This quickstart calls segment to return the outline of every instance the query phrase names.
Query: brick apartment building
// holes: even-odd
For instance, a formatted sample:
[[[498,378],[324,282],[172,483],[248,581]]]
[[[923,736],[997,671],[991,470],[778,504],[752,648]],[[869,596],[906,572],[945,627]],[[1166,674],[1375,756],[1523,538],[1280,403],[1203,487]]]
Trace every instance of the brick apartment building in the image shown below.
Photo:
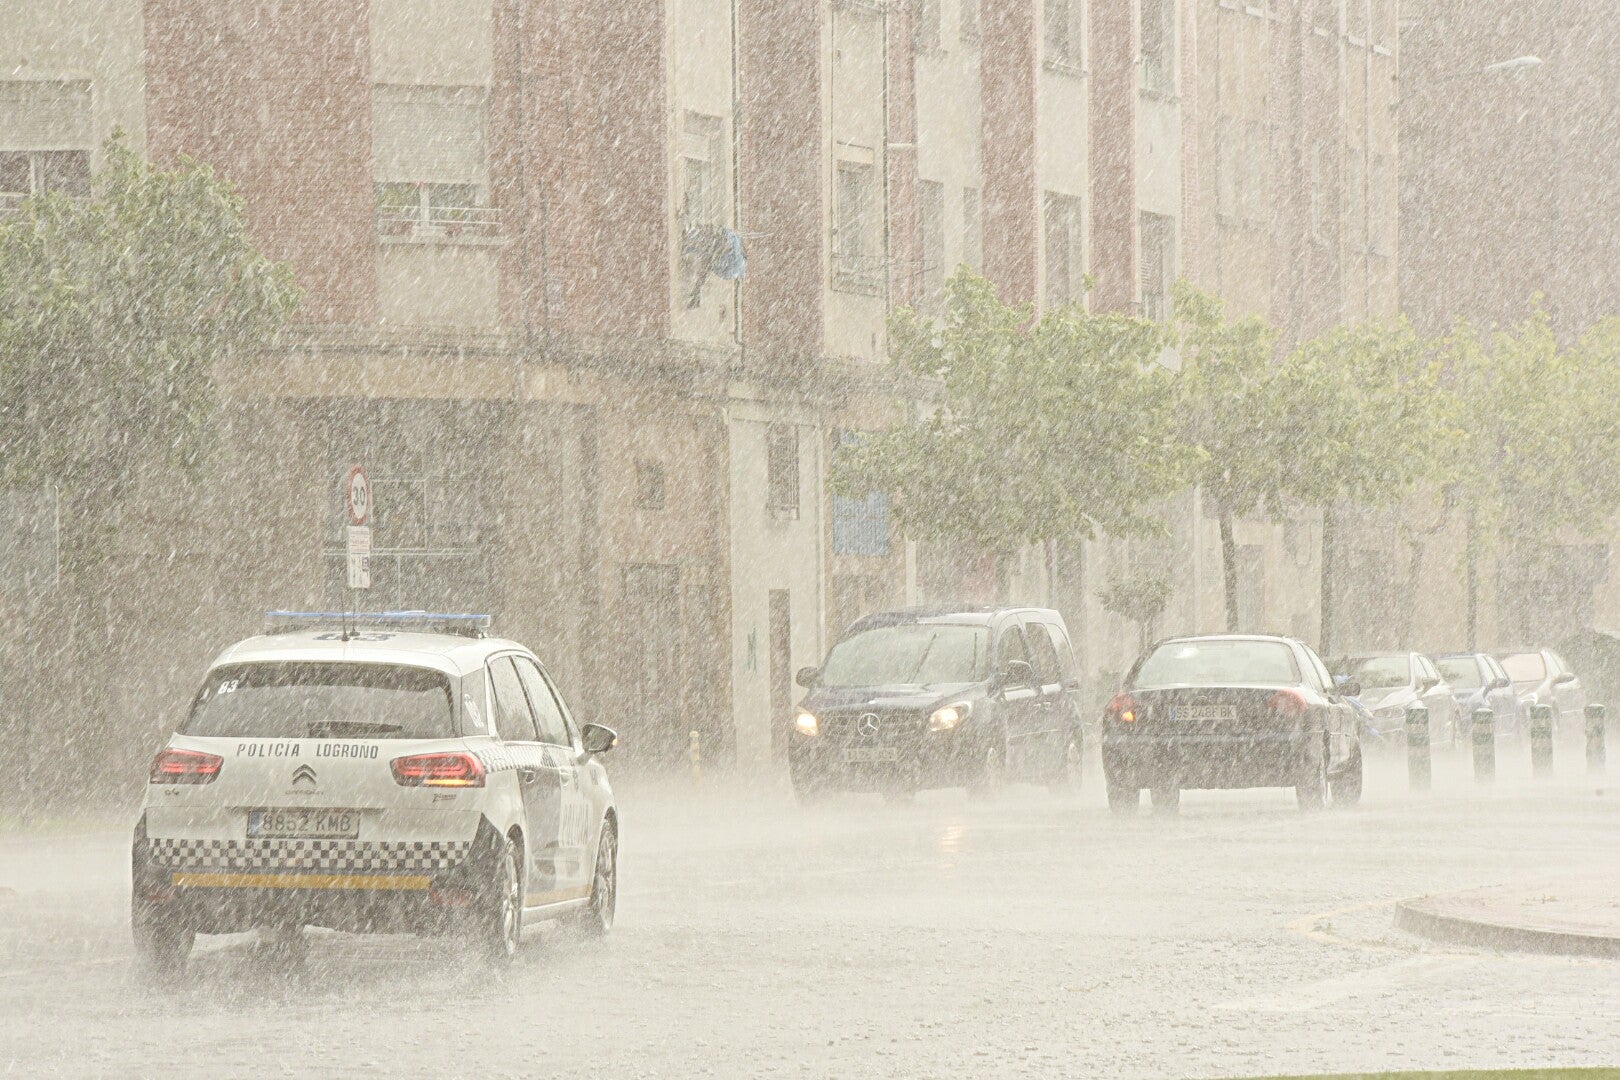
[[[235,182],[255,241],[292,266],[305,295],[298,325],[278,352],[220,375],[228,406],[217,484],[156,477],[119,538],[120,565],[158,588],[108,598],[108,746],[132,762],[168,727],[211,649],[252,628],[262,608],[342,603],[339,480],[352,461],[368,466],[378,501],[372,606],[483,608],[545,657],[583,713],[620,726],[631,759],[671,761],[691,730],[745,765],[771,761],[792,708],[792,670],[816,661],[835,631],[864,609],[984,588],[971,558],[893,536],[883,499],[832,499],[823,482],[840,441],[892,421],[909,404],[886,365],[885,314],[899,304],[930,304],[956,264],[979,267],[1010,299],[1167,315],[1170,284],[1181,274],[1301,336],[1341,319],[1395,310],[1394,15],[1390,0],[613,0],[281,0],[222,4],[201,0],[12,0],[0,52],[0,200],[87,172],[115,127],[154,161],[191,153]],[[1215,526],[1190,494],[1167,508],[1172,536],[1160,545],[1086,544],[1027,554],[1012,592],[1065,608],[1091,672],[1118,672],[1136,637],[1094,600],[1108,570],[1151,560],[1173,576],[1175,629],[1214,629],[1222,615]],[[1312,521],[1241,524],[1246,621],[1314,635],[1321,529]],[[0,591],[8,612],[50,619],[52,598]],[[29,669],[32,653],[11,648],[10,674]],[[746,275],[729,258],[733,233],[746,249]]]

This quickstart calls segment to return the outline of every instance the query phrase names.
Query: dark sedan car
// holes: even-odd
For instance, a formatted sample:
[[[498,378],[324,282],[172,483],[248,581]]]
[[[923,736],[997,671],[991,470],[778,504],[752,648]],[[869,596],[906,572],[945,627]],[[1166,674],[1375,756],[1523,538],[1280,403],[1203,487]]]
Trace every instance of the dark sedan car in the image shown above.
[[[829,652],[823,667],[800,671],[798,681],[809,689],[797,715],[789,749],[791,782],[800,801],[810,801],[830,790],[879,791],[892,800],[906,800],[919,788],[965,786],[973,793],[985,793],[1009,778],[1028,779],[1062,789],[1078,785],[1081,759],[1081,729],[1075,661],[1064,622],[1056,611],[1030,608],[984,609],[954,608],[873,614],[858,620]]]
[[[1150,791],[1155,810],[1175,812],[1183,788],[1294,787],[1301,809],[1357,803],[1361,793],[1363,769],[1357,715],[1348,699],[1360,690],[1353,680],[1337,686],[1317,654],[1298,639],[1256,635],[1215,635],[1172,639],[1157,644],[1134,665],[1104,715],[1102,750],[1110,807],[1118,813],[1135,813],[1143,787]]]

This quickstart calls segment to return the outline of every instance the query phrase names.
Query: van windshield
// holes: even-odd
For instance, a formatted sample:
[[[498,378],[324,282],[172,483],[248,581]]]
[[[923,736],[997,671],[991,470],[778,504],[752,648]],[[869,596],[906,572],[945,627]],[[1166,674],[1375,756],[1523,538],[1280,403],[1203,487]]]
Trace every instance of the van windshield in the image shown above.
[[[454,737],[450,677],[432,669],[393,664],[288,662],[222,666],[209,672],[181,733],[198,737],[418,739]]]
[[[913,623],[874,628],[856,634],[834,645],[817,682],[824,687],[853,687],[981,682],[988,677],[989,627],[976,625]]]

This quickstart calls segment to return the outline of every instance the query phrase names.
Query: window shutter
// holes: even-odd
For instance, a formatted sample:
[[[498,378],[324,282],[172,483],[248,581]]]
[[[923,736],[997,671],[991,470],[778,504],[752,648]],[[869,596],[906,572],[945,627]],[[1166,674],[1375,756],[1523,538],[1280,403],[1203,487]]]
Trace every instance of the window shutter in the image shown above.
[[[87,148],[92,145],[90,83],[86,81],[21,80],[0,82],[0,149],[15,151]]]
[[[487,103],[483,88],[376,86],[373,95],[373,179],[378,182],[421,182],[487,185],[486,119]]]

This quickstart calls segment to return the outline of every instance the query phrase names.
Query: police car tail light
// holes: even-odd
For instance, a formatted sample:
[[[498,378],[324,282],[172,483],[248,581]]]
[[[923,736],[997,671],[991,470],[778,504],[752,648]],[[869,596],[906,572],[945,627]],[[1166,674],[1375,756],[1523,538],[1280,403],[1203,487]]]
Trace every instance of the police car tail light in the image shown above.
[[[206,784],[214,781],[222,766],[224,760],[221,756],[204,752],[180,749],[165,749],[156,755],[152,763],[149,776],[151,784]]]
[[[485,769],[481,761],[472,753],[454,752],[416,755],[394,759],[391,766],[396,783],[405,786],[462,787],[485,787]]]

